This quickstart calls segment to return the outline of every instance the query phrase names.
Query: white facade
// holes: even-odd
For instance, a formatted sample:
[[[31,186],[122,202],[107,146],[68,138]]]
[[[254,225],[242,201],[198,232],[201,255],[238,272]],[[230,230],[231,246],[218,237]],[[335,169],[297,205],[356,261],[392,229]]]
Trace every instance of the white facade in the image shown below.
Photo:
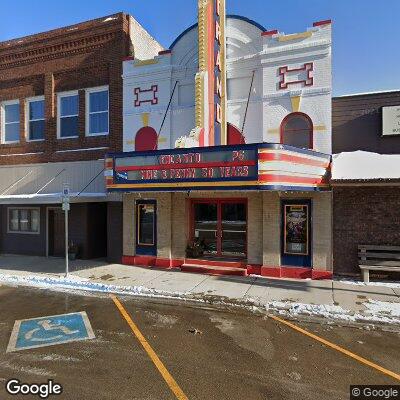
[[[331,24],[327,22],[313,27],[302,33],[287,35],[275,31],[266,32],[257,24],[241,17],[227,17],[227,24],[227,120],[241,131],[253,73],[254,77],[249,106],[243,132],[246,143],[257,143],[262,142],[281,143],[281,124],[285,117],[293,112],[305,113],[311,120],[313,127],[313,150],[331,154]],[[124,151],[134,151],[136,133],[145,126],[150,126],[159,134],[158,149],[174,148],[176,140],[182,136],[187,136],[195,126],[195,76],[198,71],[198,26],[193,26],[183,33],[172,45],[170,52],[165,52],[151,60],[132,60],[124,61],[123,71],[124,89],[124,120],[123,147]],[[161,130],[162,123],[176,80],[178,82],[170,107]]]

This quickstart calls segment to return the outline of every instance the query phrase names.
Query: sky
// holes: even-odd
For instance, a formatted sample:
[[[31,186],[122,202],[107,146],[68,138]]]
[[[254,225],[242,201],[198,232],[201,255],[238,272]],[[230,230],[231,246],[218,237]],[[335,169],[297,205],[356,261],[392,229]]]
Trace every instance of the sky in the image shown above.
[[[400,13],[400,0],[231,0],[227,0],[227,13],[241,15],[254,20],[269,30],[277,29],[285,34],[305,31],[315,21],[333,19],[333,95],[339,95],[372,91],[400,89],[400,53],[399,49],[400,27],[398,20]],[[184,29],[196,22],[197,16],[197,0],[68,0],[63,2],[56,0],[14,0],[2,2],[2,20],[0,24],[0,41],[3,41],[72,24],[122,11],[133,15],[154,38],[167,48]]]

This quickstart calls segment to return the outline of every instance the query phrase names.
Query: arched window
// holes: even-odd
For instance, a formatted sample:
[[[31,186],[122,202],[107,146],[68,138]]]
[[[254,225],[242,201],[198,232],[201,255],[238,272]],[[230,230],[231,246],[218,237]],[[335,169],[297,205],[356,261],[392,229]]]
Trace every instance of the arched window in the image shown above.
[[[157,145],[158,137],[157,132],[151,127],[147,126],[138,130],[135,137],[135,151],[148,151],[157,150]]]
[[[281,143],[293,146],[300,148],[306,148],[313,149],[313,125],[311,120],[308,115],[301,113],[296,112],[290,114],[285,117],[281,124]]]
[[[227,143],[228,145],[245,144],[245,139],[241,132],[232,124],[228,123],[227,134]]]

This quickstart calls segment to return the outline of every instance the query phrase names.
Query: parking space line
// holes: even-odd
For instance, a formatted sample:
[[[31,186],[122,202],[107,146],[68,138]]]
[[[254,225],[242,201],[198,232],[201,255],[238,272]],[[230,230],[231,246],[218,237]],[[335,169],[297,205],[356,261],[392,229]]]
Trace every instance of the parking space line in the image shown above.
[[[128,324],[134,334],[147,353],[150,358],[168,385],[171,390],[175,395],[177,399],[182,400],[188,400],[187,396],[184,393],[175,380],[166,368],[155,352],[145,338],[139,329],[121,303],[118,298],[114,295],[110,295],[116,306]]]
[[[400,381],[400,375],[396,373],[378,365],[350,351],[335,344],[312,333],[302,328],[279,317],[273,315],[269,315],[269,317],[276,321],[286,325],[291,328],[313,339],[318,341],[323,344],[340,352],[366,365],[379,371],[384,374],[389,376],[399,381]]]

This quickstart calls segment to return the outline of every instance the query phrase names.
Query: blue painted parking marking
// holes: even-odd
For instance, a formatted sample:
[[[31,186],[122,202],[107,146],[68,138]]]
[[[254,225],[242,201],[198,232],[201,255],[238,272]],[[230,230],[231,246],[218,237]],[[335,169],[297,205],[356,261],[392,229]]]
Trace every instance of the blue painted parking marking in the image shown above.
[[[8,352],[60,344],[76,341],[91,339],[95,337],[94,333],[87,316],[86,312],[78,312],[73,313],[22,320],[15,321],[14,327],[10,339],[7,349]]]

